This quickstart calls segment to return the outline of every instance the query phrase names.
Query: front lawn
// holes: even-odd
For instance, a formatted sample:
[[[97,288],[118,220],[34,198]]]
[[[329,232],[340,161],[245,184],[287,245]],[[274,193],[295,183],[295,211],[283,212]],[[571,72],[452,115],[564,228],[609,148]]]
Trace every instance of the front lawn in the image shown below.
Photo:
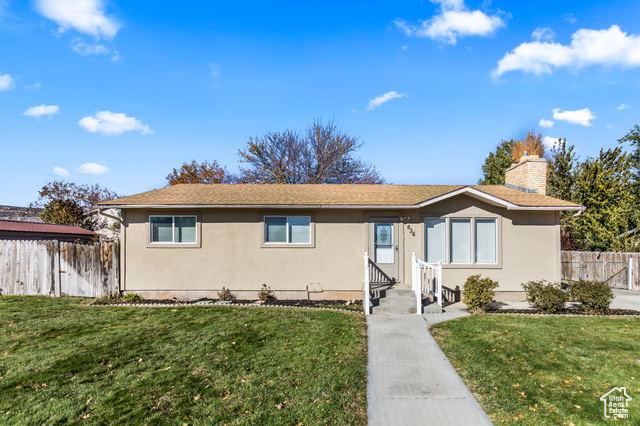
[[[574,317],[531,317],[508,315],[474,315],[468,317],[431,326],[431,332],[468,387],[495,424],[546,424],[583,425],[604,423],[603,402],[598,399],[613,387],[626,387],[629,395],[633,398],[629,405],[629,424],[640,422],[640,318]]]
[[[89,307],[81,299],[32,297],[0,297],[0,424],[51,424],[84,421],[88,424],[306,424],[366,424],[366,321],[362,315],[342,312],[277,308],[200,307],[151,308],[113,307]]]

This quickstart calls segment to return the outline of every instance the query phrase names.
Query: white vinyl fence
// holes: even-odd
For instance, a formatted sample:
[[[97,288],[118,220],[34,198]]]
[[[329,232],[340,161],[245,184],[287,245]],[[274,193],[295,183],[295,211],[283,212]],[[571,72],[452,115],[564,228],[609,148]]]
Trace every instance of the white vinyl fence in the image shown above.
[[[98,297],[119,292],[119,246],[115,243],[97,243],[90,245],[53,241],[32,241],[0,240],[0,295],[43,295],[55,297],[64,296]]]

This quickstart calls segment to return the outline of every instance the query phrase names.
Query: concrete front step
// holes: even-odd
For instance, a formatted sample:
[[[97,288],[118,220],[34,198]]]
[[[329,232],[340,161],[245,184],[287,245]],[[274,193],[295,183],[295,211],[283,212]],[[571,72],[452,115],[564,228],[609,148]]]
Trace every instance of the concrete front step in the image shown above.
[[[378,314],[416,314],[417,310],[415,294],[411,289],[403,288],[389,288],[384,290],[380,290],[376,296],[378,296],[377,303],[374,303],[373,313]]]
[[[417,314],[417,309],[415,295],[412,289],[402,288],[396,288],[391,287],[387,288],[373,290],[373,301],[372,314]],[[429,298],[423,295],[423,312],[441,312],[440,307]]]
[[[417,314],[417,308],[414,303],[414,307],[407,307],[403,308],[399,307],[382,307],[378,306],[373,308],[373,314]]]

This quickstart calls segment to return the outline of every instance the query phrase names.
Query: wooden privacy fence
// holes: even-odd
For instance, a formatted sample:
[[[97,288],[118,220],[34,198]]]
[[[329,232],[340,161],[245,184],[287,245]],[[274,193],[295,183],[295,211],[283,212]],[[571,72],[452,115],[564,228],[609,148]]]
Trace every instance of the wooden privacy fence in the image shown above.
[[[64,296],[99,297],[108,294],[116,294],[119,288],[119,245],[114,243],[97,243],[90,245],[53,241],[34,241],[0,240],[0,295],[43,295],[55,297]]]
[[[629,289],[631,290],[640,291],[640,253],[604,252],[595,252],[563,251],[561,254],[561,279],[574,280],[601,281],[607,282],[613,288]]]

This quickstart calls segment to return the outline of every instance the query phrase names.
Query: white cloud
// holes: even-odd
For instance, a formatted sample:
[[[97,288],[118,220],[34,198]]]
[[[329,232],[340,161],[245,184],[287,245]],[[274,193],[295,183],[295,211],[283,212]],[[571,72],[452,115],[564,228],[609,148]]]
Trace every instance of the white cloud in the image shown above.
[[[559,108],[555,108],[557,109],[553,109],[553,118],[557,120],[566,121],[573,124],[577,124],[588,127],[592,126],[591,120],[597,119],[592,113],[589,108],[585,108],[580,110],[572,111],[563,111],[561,112]]]
[[[422,22],[419,26],[410,25],[401,19],[394,20],[396,27],[404,31],[407,35],[421,37],[428,37],[432,39],[439,40],[449,44],[457,44],[457,37],[474,36],[487,36],[491,34],[501,27],[505,25],[504,21],[499,16],[495,15],[490,16],[479,10],[470,11],[463,0],[431,0],[431,2],[440,5],[440,13],[434,16],[430,19]]]
[[[70,172],[63,168],[57,167],[57,166],[53,168],[51,172],[53,175],[60,176],[67,176],[71,173]]]
[[[631,68],[640,67],[640,36],[623,32],[615,24],[608,29],[600,30],[580,29],[572,35],[571,45],[563,45],[559,43],[546,41],[536,41],[523,43],[507,54],[498,62],[498,66],[493,70],[492,75],[498,77],[507,72],[519,70],[536,74],[551,74],[553,69],[562,67],[575,68],[580,68],[593,65],[616,66]]]
[[[399,94],[395,91],[392,91],[375,98],[370,101],[367,108],[369,110],[373,110],[384,103],[389,101],[395,98],[401,98],[406,96],[406,94]]]
[[[542,119],[539,121],[539,125],[542,127],[549,128],[553,126],[554,125],[554,121]]]
[[[52,105],[48,106],[43,104],[44,105],[36,106],[32,107],[26,110],[23,114],[24,115],[33,117],[38,118],[42,116],[51,116],[60,112],[58,105]]]
[[[80,173],[87,174],[103,174],[111,170],[107,167],[96,163],[85,163],[78,167],[77,171]]]
[[[542,141],[545,146],[547,150],[551,150],[557,143],[558,142],[558,138],[556,138],[548,136],[544,136],[542,139]]]
[[[37,82],[31,85],[27,85],[26,88],[29,89],[39,89],[41,86],[41,84],[38,80]]]
[[[404,51],[408,50],[408,46],[407,45],[403,45],[402,47],[401,45],[401,50]]]
[[[0,91],[3,91],[11,89],[15,87],[15,83],[11,75],[9,74],[1,74],[0,72]]]
[[[74,51],[83,56],[96,55],[111,55],[111,61],[116,62],[120,60],[120,56],[118,51],[113,51],[109,48],[104,45],[98,44],[90,44],[80,41],[77,38],[73,47]]]
[[[553,32],[550,28],[544,27],[537,27],[532,34],[532,38],[537,41],[546,40],[552,40],[555,36],[556,35],[554,31]]]
[[[623,103],[624,104],[622,104],[616,109],[621,110],[622,110],[630,108],[630,106]]]
[[[122,113],[116,113],[108,111],[101,111],[96,113],[94,117],[89,116],[81,119],[78,124],[89,132],[98,132],[111,135],[118,135],[128,131],[141,131],[142,134],[151,134],[153,133],[147,125],[143,125],[140,120],[139,120],[134,117],[129,117]]]
[[[111,16],[109,16],[105,13],[103,0],[37,0],[36,4],[36,8],[41,15],[56,22],[59,26],[58,32],[63,33],[72,28],[79,32],[93,36],[98,39],[101,38],[110,39],[114,37],[120,28],[120,24]]]
[[[611,124],[607,124],[606,127],[610,129],[616,128]]]
[[[110,50],[106,46],[97,44],[89,44],[82,42],[78,42],[73,46],[73,50],[80,54],[84,56],[92,55],[111,54]]]

